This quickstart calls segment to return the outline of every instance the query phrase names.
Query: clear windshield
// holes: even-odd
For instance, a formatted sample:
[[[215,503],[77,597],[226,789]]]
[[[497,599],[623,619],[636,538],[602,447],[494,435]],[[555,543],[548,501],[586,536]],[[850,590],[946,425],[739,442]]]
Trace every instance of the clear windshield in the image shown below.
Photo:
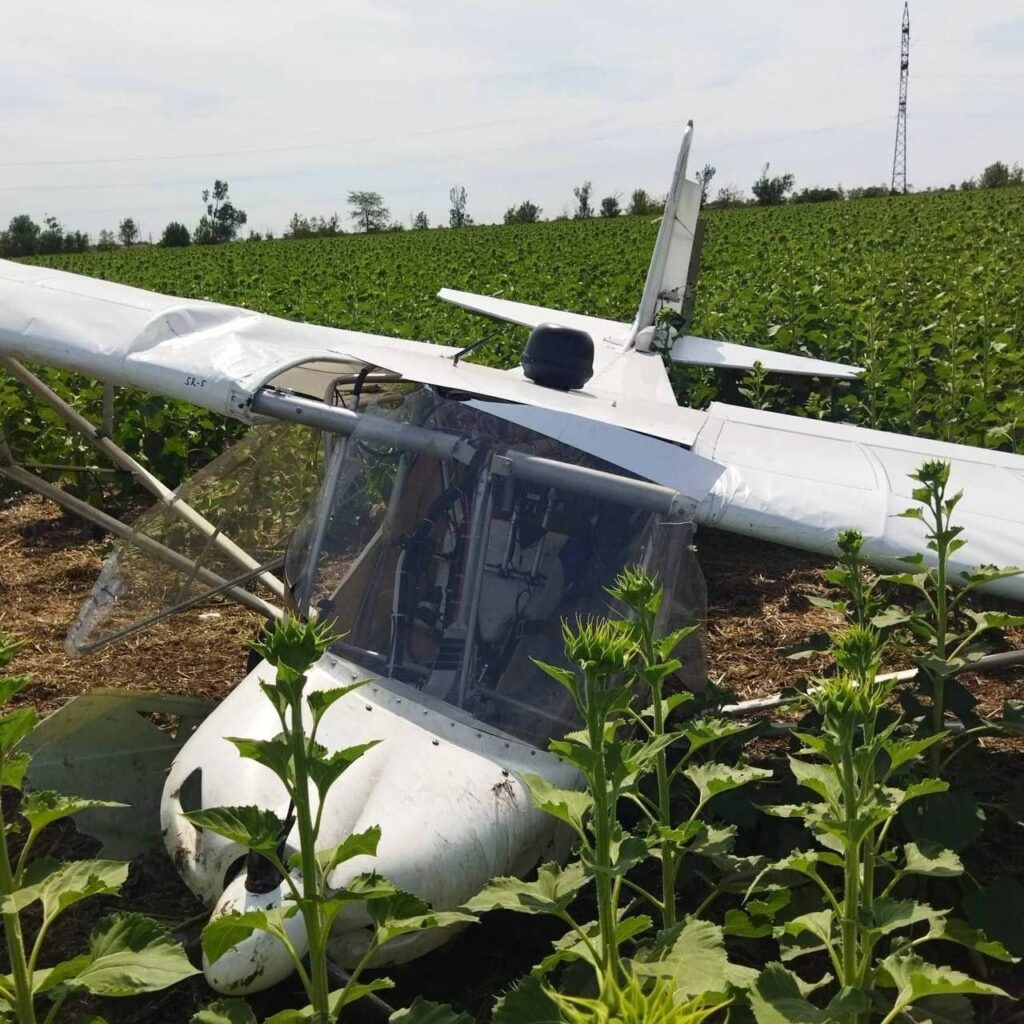
[[[653,514],[560,487],[539,487],[493,471],[492,455],[514,451],[615,473],[615,469],[579,451],[474,407],[422,390],[383,396],[361,411],[453,434],[468,441],[461,461],[367,444],[359,429],[337,448],[325,476],[324,490],[289,547],[285,574],[302,610],[313,609],[346,633],[337,651],[377,673],[418,688],[425,695],[460,708],[488,726],[536,744],[576,726],[568,694],[533,664],[531,657],[563,665],[561,621],[612,611],[606,589],[624,566],[641,562],[659,574],[666,587],[665,629],[704,617],[704,585],[691,549],[691,524],[661,521]],[[691,671],[702,672],[699,642],[689,652]]]

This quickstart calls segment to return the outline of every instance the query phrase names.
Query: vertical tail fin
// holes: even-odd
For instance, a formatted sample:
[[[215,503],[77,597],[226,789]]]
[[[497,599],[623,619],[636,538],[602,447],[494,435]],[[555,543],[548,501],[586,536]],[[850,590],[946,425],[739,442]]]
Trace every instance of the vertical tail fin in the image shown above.
[[[697,238],[697,227],[701,196],[701,189],[697,183],[686,178],[686,170],[693,133],[692,120],[684,133],[653,254],[649,268],[639,308],[632,328],[630,340],[635,342],[639,332],[653,325],[660,307],[669,306],[681,312],[687,299],[687,288],[691,274],[691,262]]]

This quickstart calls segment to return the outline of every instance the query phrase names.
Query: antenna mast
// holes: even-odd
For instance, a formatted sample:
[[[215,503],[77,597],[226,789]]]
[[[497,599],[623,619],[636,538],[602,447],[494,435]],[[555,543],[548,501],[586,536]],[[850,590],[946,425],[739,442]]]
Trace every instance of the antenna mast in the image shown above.
[[[906,166],[907,124],[907,92],[909,73],[910,30],[909,7],[909,0],[905,0],[901,34],[900,83],[891,188],[893,192],[907,193]]]

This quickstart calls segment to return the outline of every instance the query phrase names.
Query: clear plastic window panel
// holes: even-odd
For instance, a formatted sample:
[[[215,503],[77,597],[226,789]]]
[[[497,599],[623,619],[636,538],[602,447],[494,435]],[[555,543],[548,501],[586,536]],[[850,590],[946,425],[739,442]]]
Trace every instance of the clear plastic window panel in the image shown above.
[[[243,549],[260,566],[284,554],[286,543],[304,517],[321,482],[320,437],[304,427],[276,424],[256,427],[178,487],[177,494],[221,533]],[[132,635],[182,604],[202,601],[214,588],[210,573],[227,582],[245,573],[244,567],[225,553],[212,536],[187,523],[162,502],[141,513],[131,524],[136,534],[155,540],[194,563],[189,571],[170,566],[129,541],[118,541],[105,561],[97,582],[68,634],[65,645],[70,654],[85,654],[117,639]],[[276,604],[278,599],[254,580],[245,587]]]

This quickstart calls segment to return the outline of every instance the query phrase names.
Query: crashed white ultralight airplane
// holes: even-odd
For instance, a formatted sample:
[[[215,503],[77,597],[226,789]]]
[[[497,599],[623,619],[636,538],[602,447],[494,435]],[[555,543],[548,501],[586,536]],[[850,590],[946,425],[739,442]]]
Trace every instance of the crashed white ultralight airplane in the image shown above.
[[[146,574],[122,546],[108,563],[68,642],[81,652],[139,627],[124,622],[138,594],[171,593],[178,609],[224,594],[271,618],[287,608],[332,619],[348,634],[311,672],[311,686],[327,688],[369,677],[372,683],[335,704],[320,727],[320,740],[331,749],[382,739],[328,794],[323,845],[376,823],[383,829],[378,853],[338,867],[334,884],[372,868],[441,909],[458,907],[492,876],[527,872],[557,841],[550,820],[532,808],[520,774],[529,769],[571,785],[565,767],[543,749],[551,735],[573,727],[567,708],[529,656],[558,660],[561,618],[603,610],[605,588],[623,565],[640,561],[658,571],[666,585],[668,625],[702,612],[690,541],[695,523],[818,552],[830,552],[838,529],[859,528],[876,565],[922,548],[921,523],[893,516],[911,502],[907,474],[925,459],[946,459],[966,497],[958,512],[970,540],[955,567],[1019,562],[1024,539],[1024,457],[721,405],[699,410],[677,405],[664,360],[743,371],[758,363],[779,374],[854,379],[858,368],[676,333],[670,324],[691,297],[700,188],[685,175],[692,128],[684,137],[638,313],[631,324],[447,290],[439,297],[476,313],[532,328],[520,369],[505,371],[468,363],[451,347],[292,322],[224,305],[167,296],[36,266],[0,262],[0,365],[157,495],[158,509],[132,528],[95,511],[6,458],[1,473],[99,521],[161,568]],[[160,804],[162,834],[182,878],[218,912],[280,901],[284,890],[249,879],[244,848],[191,826],[182,812],[202,806],[256,804],[285,814],[284,792],[270,773],[239,756],[225,736],[271,737],[278,722],[258,687],[272,672],[261,662],[198,727],[174,759]],[[19,361],[48,365],[190,403],[259,428],[173,494],[53,393]],[[290,960],[271,940],[254,938],[207,969],[213,986],[238,993],[272,984],[290,971]],[[359,959],[366,943],[366,920],[355,906],[335,922],[333,956],[343,967]],[[415,957],[445,938],[436,932],[409,936],[387,949],[391,962]],[[298,467],[313,447],[307,429],[324,437],[321,479],[304,478]],[[1005,596],[1024,600],[1024,581],[1018,576],[992,586]],[[216,513],[226,488],[234,496],[234,512]],[[285,557],[275,543],[283,530],[291,535]]]

